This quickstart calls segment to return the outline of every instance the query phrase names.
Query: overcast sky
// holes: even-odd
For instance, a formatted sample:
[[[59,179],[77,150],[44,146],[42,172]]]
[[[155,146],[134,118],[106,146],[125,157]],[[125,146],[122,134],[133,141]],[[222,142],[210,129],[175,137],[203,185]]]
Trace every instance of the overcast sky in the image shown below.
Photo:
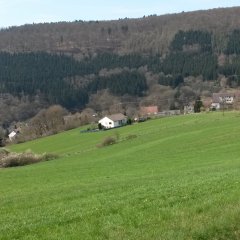
[[[65,21],[84,20],[110,20],[128,17],[129,18],[135,18],[155,14],[160,15],[170,13],[176,13],[184,11],[188,11],[225,7],[240,6],[240,0],[0,0],[0,27],[17,26],[28,23],[51,22]]]

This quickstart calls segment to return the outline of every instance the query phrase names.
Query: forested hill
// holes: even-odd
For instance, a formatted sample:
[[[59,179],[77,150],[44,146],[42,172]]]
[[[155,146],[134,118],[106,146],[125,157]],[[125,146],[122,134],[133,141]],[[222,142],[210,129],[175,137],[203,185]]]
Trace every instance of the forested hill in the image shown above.
[[[205,30],[213,33],[215,38],[216,50],[221,52],[224,48],[226,43],[226,36],[240,25],[240,7],[233,7],[235,8],[216,9],[205,11],[188,12],[184,13],[159,16],[154,15],[145,17],[138,19],[122,19],[115,21],[94,21],[86,22],[79,20],[72,22],[64,22],[26,25],[18,27],[11,27],[0,31],[0,51],[17,52],[47,51],[50,52],[67,52],[81,55],[93,53],[100,50],[103,51],[110,50],[119,53],[128,53],[132,52],[149,53],[166,53],[171,42],[176,33],[180,30],[186,31],[191,30]]]
[[[38,108],[34,108],[29,114],[21,114],[21,118],[15,114],[9,114],[8,122],[28,117],[44,105],[59,104],[71,110],[82,109],[87,106],[97,111],[110,110],[118,102],[125,103],[124,109],[136,108],[140,105],[156,104],[161,109],[178,109],[198,96],[210,97],[212,93],[226,87],[237,88],[240,84],[240,7],[219,9],[159,16],[150,16],[139,19],[121,19],[117,21],[97,21],[85,22],[81,21],[25,25],[18,27],[12,27],[0,30],[0,92],[1,104],[8,106],[14,106],[13,112],[21,106],[28,109],[25,104],[38,103]],[[9,101],[9,96],[13,96],[14,100]],[[0,123],[3,115],[0,110]],[[134,106],[126,103],[135,102]]]

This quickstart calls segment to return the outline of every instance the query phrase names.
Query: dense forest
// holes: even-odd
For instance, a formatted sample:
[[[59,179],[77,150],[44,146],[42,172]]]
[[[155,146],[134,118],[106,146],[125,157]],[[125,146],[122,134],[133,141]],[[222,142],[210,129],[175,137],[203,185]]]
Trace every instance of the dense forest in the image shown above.
[[[14,121],[24,120],[36,114],[39,109],[55,104],[59,104],[71,111],[78,111],[90,106],[94,110],[110,110],[117,101],[123,103],[124,111],[142,105],[156,104],[161,109],[180,109],[185,104],[200,96],[210,97],[212,93],[226,87],[237,88],[240,84],[240,27],[240,8],[229,8],[159,16],[150,16],[139,19],[121,19],[117,21],[91,22],[76,21],[71,23],[64,22],[27,25],[0,30],[0,83],[1,113],[0,122],[7,125]],[[8,105],[10,114],[4,107]],[[101,96],[105,98],[108,103],[105,103]],[[128,105],[123,102],[134,103]]]

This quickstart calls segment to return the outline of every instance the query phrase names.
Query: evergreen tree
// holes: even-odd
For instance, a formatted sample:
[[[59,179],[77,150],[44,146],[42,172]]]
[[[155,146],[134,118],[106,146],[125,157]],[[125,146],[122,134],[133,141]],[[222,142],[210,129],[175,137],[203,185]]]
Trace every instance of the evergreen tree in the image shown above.
[[[194,108],[194,112],[197,113],[201,112],[201,107],[203,107],[203,104],[200,97],[198,97],[195,101]]]

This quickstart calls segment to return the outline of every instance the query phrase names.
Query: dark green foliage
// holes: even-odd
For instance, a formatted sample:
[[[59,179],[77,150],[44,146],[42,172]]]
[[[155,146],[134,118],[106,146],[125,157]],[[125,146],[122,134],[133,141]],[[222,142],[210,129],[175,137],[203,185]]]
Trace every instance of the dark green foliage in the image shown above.
[[[212,37],[210,33],[206,31],[192,31],[194,30],[187,31],[185,32],[181,30],[175,36],[171,44],[170,49],[174,51],[182,51],[184,46],[189,46],[198,45],[199,49],[197,49],[198,51],[205,52],[211,52],[212,50],[212,41],[211,39]]]
[[[104,89],[108,88],[113,94],[118,95],[122,95],[127,94],[132,95],[141,96],[146,89],[147,91],[147,87],[146,80],[145,76],[136,71],[131,72],[127,71],[123,71],[122,73],[112,75],[108,77],[100,77],[95,80],[88,85],[87,87],[87,91],[93,93],[97,91],[97,90]]]
[[[230,59],[232,61],[228,60],[225,65],[219,68],[219,73],[224,75],[228,77],[228,85],[232,87],[240,86],[240,56],[236,56]]]
[[[130,125],[132,124],[132,119],[130,118],[127,119],[127,124]]]
[[[240,58],[237,56],[228,61],[224,66],[219,67],[217,61],[217,57],[212,50],[212,33],[204,31],[179,31],[175,36],[171,44],[169,53],[164,57],[157,54],[150,53],[145,55],[135,53],[123,55],[107,52],[99,52],[93,56],[88,57],[80,61],[78,61],[71,57],[61,54],[50,54],[41,52],[12,54],[6,53],[0,53],[0,92],[21,96],[28,95],[30,98],[37,95],[49,104],[60,104],[69,109],[84,107],[88,101],[90,94],[95,93],[99,90],[108,89],[114,95],[121,95],[128,94],[134,96],[143,96],[148,87],[146,82],[145,75],[136,69],[145,66],[146,71],[161,74],[157,83],[175,88],[184,84],[184,77],[193,76],[202,76],[204,80],[216,80],[219,73],[228,77],[228,82],[230,86],[238,86],[240,82],[237,75],[240,75]],[[240,30],[236,30],[230,35],[226,51],[230,54],[234,53],[236,54],[240,53]],[[106,76],[99,76],[99,72],[103,69],[110,70],[116,68],[120,69],[119,74],[106,74]],[[121,31],[125,33],[129,32],[128,24],[121,25]],[[79,77],[87,80],[80,86],[77,81]],[[86,76],[91,74],[93,76],[91,82]],[[64,42],[64,38],[60,36],[60,40]],[[113,27],[110,34],[113,34]]]
[[[97,147],[104,147],[115,144],[116,142],[117,144],[117,140],[116,137],[112,136],[107,136],[109,137],[105,137],[100,144],[97,144]]]
[[[88,101],[89,95],[99,90],[108,88],[112,94],[119,95],[127,94],[137,96],[142,96],[147,89],[147,85],[145,76],[137,71],[126,71],[105,77],[98,77],[98,73],[102,69],[122,68],[127,67],[131,69],[143,66],[148,66],[149,70],[155,72],[162,72],[166,75],[172,75],[172,77],[161,77],[159,83],[165,85],[169,85],[175,88],[183,82],[183,77],[191,75],[195,76],[202,75],[206,79],[214,79],[216,76],[216,68],[217,64],[216,57],[208,53],[199,54],[182,52],[170,53],[165,59],[161,59],[159,55],[142,56],[138,54],[125,55],[121,56],[113,53],[102,53],[92,58],[87,58],[81,61],[77,61],[71,57],[66,56],[61,54],[57,55],[37,52],[39,53],[27,53],[16,54],[0,53],[0,92],[8,92],[14,95],[22,94],[32,96],[38,95],[51,104],[61,104],[69,109],[77,107],[83,107]],[[78,87],[74,85],[74,80],[76,76],[84,76],[90,74],[95,74],[96,76],[93,81],[85,85],[85,87]]]
[[[222,74],[227,75],[225,76],[236,75],[240,75],[240,56],[236,56],[232,58],[231,57],[231,61],[228,60],[224,66],[220,68],[219,67],[219,72]]]
[[[201,107],[203,107],[203,104],[200,97],[198,97],[195,102],[194,107],[194,112],[197,113],[201,112]]]
[[[101,123],[98,123],[98,129],[101,130],[104,128]]]
[[[137,135],[135,134],[129,134],[126,136],[126,140],[131,140],[137,138]]]
[[[230,36],[229,35],[229,40],[227,45],[226,54],[240,54],[240,30],[234,30]]]
[[[175,103],[171,103],[169,109],[172,110],[177,110],[178,109],[175,105]]]
[[[161,85],[171,86],[171,87],[175,88],[184,82],[183,76],[182,75],[178,75],[174,76],[170,75],[164,76],[166,75],[160,75],[158,83]]]
[[[122,56],[115,54],[105,52],[107,53],[102,53],[93,58],[87,59],[83,62],[79,63],[84,66],[85,70],[85,72],[77,73],[80,75],[84,75],[88,74],[93,73],[97,74],[100,70],[104,68],[109,69],[117,68],[121,67],[121,68],[125,67],[132,68],[138,68],[142,66],[147,65],[150,57],[146,57],[139,54],[127,54]]]
[[[204,79],[209,80],[215,79],[217,74],[217,60],[216,56],[215,56],[210,53],[204,53],[200,54],[194,53],[176,52],[178,53],[170,53],[164,60],[161,65],[159,70],[166,74],[179,75],[181,75],[185,77],[188,76],[197,76],[202,75]]]
[[[87,102],[88,98],[87,94],[83,91],[74,89],[74,87],[68,84],[64,79],[77,74],[79,67],[78,62],[72,58],[62,55],[55,55],[44,53],[32,53],[24,54],[26,53],[16,54],[0,53],[0,92],[6,92],[17,95],[21,94],[33,96],[37,94],[46,99],[51,104],[58,103],[70,108],[77,106],[82,106]]]
[[[1,136],[0,138],[0,147],[4,147],[5,145],[4,140]]]
[[[228,84],[229,86],[234,88],[240,86],[240,75],[236,75],[238,76],[232,76],[228,77]]]
[[[154,72],[161,72],[162,70],[162,60],[160,55],[156,54],[157,55],[150,55],[148,59],[148,64],[147,62],[148,69]]]
[[[68,83],[67,79],[72,79],[76,76],[83,76],[94,73],[97,74],[102,68],[130,67],[130,68],[139,67],[146,64],[147,60],[139,55],[131,55],[119,56],[115,54],[104,53],[90,59],[86,59],[80,62],[75,60],[70,56],[42,53],[24,53],[18,54],[0,53],[0,92],[7,92],[16,95],[22,94],[31,96],[38,95],[46,100],[51,104],[60,104],[68,108],[82,107],[87,103],[89,92],[82,88],[80,89],[73,85]],[[132,94],[138,94],[146,88],[145,79],[136,73],[131,74],[123,74],[122,77],[118,76],[113,76],[112,81],[117,82],[115,87],[110,78],[99,85],[100,89],[107,87],[115,94],[123,94],[127,93]],[[123,84],[123,81],[129,82],[129,88]],[[99,89],[96,87],[95,91]]]
[[[208,80],[215,79],[217,75],[217,60],[216,56],[212,52],[212,37],[211,33],[204,31],[195,31],[191,30],[185,32],[180,30],[175,36],[170,46],[171,51],[163,61],[160,68],[165,74],[178,74],[184,76],[197,76],[202,75],[204,79]]]

